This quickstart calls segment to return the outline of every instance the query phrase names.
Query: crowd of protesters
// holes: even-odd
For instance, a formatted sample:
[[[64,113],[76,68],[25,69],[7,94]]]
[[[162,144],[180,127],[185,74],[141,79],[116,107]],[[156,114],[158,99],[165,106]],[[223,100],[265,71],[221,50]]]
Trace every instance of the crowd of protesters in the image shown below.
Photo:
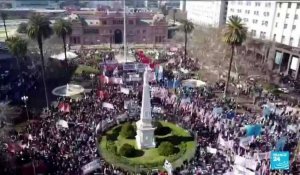
[[[164,81],[168,81],[169,76],[162,76],[162,79],[151,83],[152,98],[158,99],[152,105],[162,109],[158,118],[175,122],[191,132],[197,141],[198,145],[194,158],[184,161],[183,165],[174,169],[174,174],[218,174],[233,173],[236,155],[259,162],[253,171],[263,175],[271,174],[269,152],[277,149],[280,138],[285,138],[285,143],[280,146],[280,150],[289,151],[293,156],[299,140],[299,128],[292,130],[287,129],[288,125],[296,124],[300,122],[294,113],[285,109],[279,114],[273,111],[267,115],[261,113],[247,112],[239,114],[232,111],[233,105],[218,99],[213,99],[208,94],[213,93],[213,89],[208,92],[206,88],[185,87],[180,86],[174,91],[165,86]],[[6,150],[18,165],[32,163],[34,172],[38,174],[44,167],[49,174],[73,175],[82,174],[82,167],[95,159],[101,159],[101,167],[92,172],[102,174],[130,174],[124,170],[109,164],[102,159],[97,148],[98,140],[107,127],[102,123],[116,125],[118,120],[117,116],[124,113],[129,115],[130,111],[124,108],[124,102],[131,100],[141,103],[141,88],[140,83],[135,83],[129,87],[123,84],[105,84],[101,81],[98,87],[87,93],[81,99],[59,98],[57,106],[53,106],[44,114],[42,120],[32,121],[21,132],[12,132],[1,139],[5,140]],[[250,137],[246,143],[241,143],[247,133],[243,126],[259,123],[262,127],[262,132]],[[172,69],[176,69],[179,65],[186,69],[192,69],[191,61],[185,60],[179,60],[179,64],[172,64]],[[293,159],[289,170],[282,173],[292,173],[296,166]],[[130,89],[130,94],[120,93],[121,86]],[[112,104],[114,109],[103,107],[103,102]],[[170,59],[177,61],[181,56],[174,54]],[[8,174],[12,172],[12,167],[5,168],[4,173]],[[60,120],[67,121],[67,126],[60,125]],[[264,157],[259,157],[257,153],[266,153]],[[139,118],[139,112],[134,116]],[[100,129],[96,128],[100,122]],[[216,109],[222,109],[216,113]]]

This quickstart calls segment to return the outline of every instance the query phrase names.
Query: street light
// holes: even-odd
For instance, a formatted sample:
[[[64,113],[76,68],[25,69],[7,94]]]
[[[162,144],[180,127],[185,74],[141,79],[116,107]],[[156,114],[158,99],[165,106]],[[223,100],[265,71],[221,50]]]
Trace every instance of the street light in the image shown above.
[[[92,91],[94,88],[94,84],[93,86],[95,74],[91,73],[90,76],[90,77],[92,81]]]
[[[25,96],[25,95],[21,97],[21,99],[24,103],[27,117],[28,122],[29,121],[29,117],[28,110],[27,106],[28,96]]]

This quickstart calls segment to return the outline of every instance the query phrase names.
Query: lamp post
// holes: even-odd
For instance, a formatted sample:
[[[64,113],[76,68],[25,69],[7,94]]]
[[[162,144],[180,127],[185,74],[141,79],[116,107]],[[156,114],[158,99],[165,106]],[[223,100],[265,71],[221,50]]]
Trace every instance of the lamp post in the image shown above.
[[[25,96],[25,95],[21,97],[21,99],[24,103],[25,108],[27,117],[27,121],[29,121],[29,115],[27,106],[28,96]]]
[[[95,74],[91,73],[90,76],[92,83],[92,91],[94,88],[94,83],[93,85],[94,81]]]

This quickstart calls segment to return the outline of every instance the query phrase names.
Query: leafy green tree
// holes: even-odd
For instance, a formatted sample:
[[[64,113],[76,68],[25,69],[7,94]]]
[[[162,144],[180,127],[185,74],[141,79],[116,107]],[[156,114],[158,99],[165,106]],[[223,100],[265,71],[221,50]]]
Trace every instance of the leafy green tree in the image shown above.
[[[224,96],[226,99],[230,77],[231,70],[234,53],[236,47],[241,45],[246,39],[247,35],[247,28],[246,28],[244,23],[242,23],[242,19],[240,17],[236,16],[230,16],[227,23],[226,22],[226,27],[224,28],[223,37],[223,41],[228,45],[231,47],[231,53],[228,71],[227,75],[227,79],[225,88],[224,92]]]
[[[49,105],[47,90],[45,72],[45,63],[43,49],[43,41],[51,36],[53,32],[51,27],[50,26],[50,22],[48,18],[39,14],[34,14],[30,17],[27,30],[28,37],[37,42],[39,48],[41,61],[42,65],[42,75],[44,87],[46,102],[47,107],[48,109]]]
[[[21,37],[15,36],[17,37],[11,37],[6,40],[6,43],[9,50],[11,54],[15,56],[17,61],[18,70],[20,71],[21,67],[20,68],[20,63],[26,55],[28,50],[27,47],[27,42],[23,39]]]
[[[135,149],[132,145],[125,143],[126,144],[122,145],[119,151],[119,153],[121,156],[128,157],[134,157],[135,155],[136,150]]]
[[[68,21],[61,19],[60,19],[56,21],[54,25],[54,30],[57,36],[61,38],[63,42],[63,46],[65,57],[65,61],[67,61],[67,52],[66,41],[66,37],[72,34],[72,24]]]
[[[182,23],[182,29],[184,33],[185,37],[184,44],[184,58],[186,61],[187,54],[187,50],[188,34],[190,34],[194,29],[194,25],[191,21],[187,20],[183,20]]]
[[[28,24],[26,23],[20,23],[18,26],[17,32],[19,33],[23,33],[21,34],[25,33],[24,34],[27,33],[27,28]]]
[[[125,138],[134,138],[136,134],[134,126],[130,123],[126,123],[122,126],[120,135]]]
[[[165,16],[167,16],[169,12],[166,5],[164,5],[166,4],[162,5],[160,9],[162,14]]]
[[[173,11],[173,24],[175,27],[176,17],[177,9],[174,8]]]
[[[174,145],[170,142],[163,142],[159,145],[158,150],[159,155],[166,156],[168,156],[174,154],[175,150],[175,149]]]
[[[3,22],[4,30],[5,28],[6,39],[8,39],[7,29],[6,25],[6,21],[8,17],[8,15],[6,13],[2,12],[1,13],[1,18]]]

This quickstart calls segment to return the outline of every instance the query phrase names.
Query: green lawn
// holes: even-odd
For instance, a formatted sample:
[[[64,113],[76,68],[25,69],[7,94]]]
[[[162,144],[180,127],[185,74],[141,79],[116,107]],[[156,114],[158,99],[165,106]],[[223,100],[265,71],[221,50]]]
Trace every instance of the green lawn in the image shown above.
[[[75,72],[76,75],[80,75],[84,72],[88,73],[92,73],[96,74],[99,73],[99,70],[93,67],[84,65],[79,65],[75,71]]]
[[[156,168],[161,169],[165,159],[171,162],[174,168],[182,165],[183,161],[191,159],[194,156],[196,148],[196,143],[187,131],[179,127],[174,124],[165,122],[160,122],[164,127],[168,127],[171,129],[171,133],[163,136],[156,137],[156,143],[164,141],[169,141],[175,145],[180,150],[175,154],[167,157],[159,155],[156,148],[152,149],[143,150],[143,154],[142,156],[130,158],[118,156],[107,150],[107,143],[106,136],[103,136],[102,140],[99,146],[102,156],[110,163],[114,165],[130,171],[137,171],[137,167],[140,169],[141,166],[148,169],[151,168]],[[126,139],[119,135],[117,139],[114,143],[117,147],[118,151],[122,145],[126,143],[130,144],[137,148],[135,139]],[[109,131],[108,130],[107,134],[112,134],[113,129]]]

